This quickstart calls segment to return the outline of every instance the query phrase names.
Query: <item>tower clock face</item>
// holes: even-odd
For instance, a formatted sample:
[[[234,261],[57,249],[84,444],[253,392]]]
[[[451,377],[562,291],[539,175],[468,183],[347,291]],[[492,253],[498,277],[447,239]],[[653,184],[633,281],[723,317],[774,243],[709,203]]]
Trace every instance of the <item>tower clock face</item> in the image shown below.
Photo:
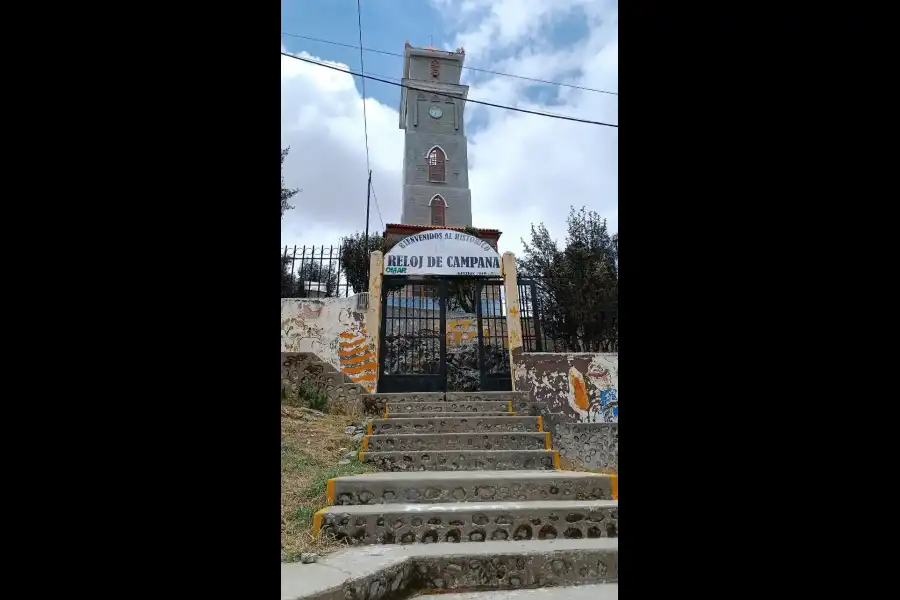
[[[437,119],[439,119],[442,115],[443,114],[441,109],[440,108],[436,106],[432,106],[429,110],[429,114],[432,118]]]

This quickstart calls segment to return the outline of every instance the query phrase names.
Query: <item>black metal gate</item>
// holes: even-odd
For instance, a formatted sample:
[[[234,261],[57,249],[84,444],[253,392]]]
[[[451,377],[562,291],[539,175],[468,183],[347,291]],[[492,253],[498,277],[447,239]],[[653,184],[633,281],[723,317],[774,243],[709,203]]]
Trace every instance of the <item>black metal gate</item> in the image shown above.
[[[480,391],[508,391],[512,389],[505,301],[502,280],[477,279],[475,285],[476,312],[478,335],[478,363],[480,374]]]
[[[463,284],[464,294],[468,299],[463,307],[457,298],[461,290],[452,277],[426,277],[414,279],[404,275],[384,275],[382,292],[382,319],[379,346],[379,373],[377,391],[382,393],[468,391],[505,391],[512,390],[504,283],[499,279],[476,278]],[[541,351],[534,282],[526,281],[519,286],[521,320],[526,351]],[[464,344],[456,344],[450,349],[454,389],[448,389],[448,316],[455,319],[472,317],[471,308],[477,323],[477,347],[471,344],[471,335],[467,332]],[[468,374],[460,378],[460,371]],[[477,377],[471,372],[477,368]]]
[[[432,278],[412,279],[406,276],[396,276],[384,275],[382,297],[382,320],[380,337],[378,393],[391,393],[412,391],[421,392],[446,392],[446,319],[448,282],[446,278]]]

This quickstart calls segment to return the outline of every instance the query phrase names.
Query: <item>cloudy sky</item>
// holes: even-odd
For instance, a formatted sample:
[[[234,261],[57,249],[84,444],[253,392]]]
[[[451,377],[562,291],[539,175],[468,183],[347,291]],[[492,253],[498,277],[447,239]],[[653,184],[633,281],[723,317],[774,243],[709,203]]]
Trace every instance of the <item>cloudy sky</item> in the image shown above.
[[[466,66],[618,92],[618,0],[362,0],[363,46],[401,54],[406,40],[418,48],[432,44],[445,49],[466,48]],[[587,206],[608,219],[612,231],[618,231],[618,129],[547,118],[469,104],[466,113],[474,226],[501,230],[500,250],[521,253],[521,238],[530,239],[530,224],[543,222],[561,244],[565,237],[565,220],[570,206]],[[295,209],[287,212],[282,225],[282,244],[338,244],[341,236],[365,229],[367,175],[360,78],[282,56],[281,82],[282,146],[292,147],[284,166],[285,184],[303,190],[292,199]],[[399,87],[368,80],[366,84],[370,163],[381,219],[373,202],[369,232],[383,233],[383,223],[399,223],[404,138],[398,126]],[[543,84],[467,70],[461,82],[470,86],[470,99],[618,124],[618,96]],[[358,46],[356,0],[282,0],[282,32]],[[282,48],[286,52],[360,71],[359,50],[282,35]],[[403,58],[365,51],[363,58],[366,73],[399,79]]]

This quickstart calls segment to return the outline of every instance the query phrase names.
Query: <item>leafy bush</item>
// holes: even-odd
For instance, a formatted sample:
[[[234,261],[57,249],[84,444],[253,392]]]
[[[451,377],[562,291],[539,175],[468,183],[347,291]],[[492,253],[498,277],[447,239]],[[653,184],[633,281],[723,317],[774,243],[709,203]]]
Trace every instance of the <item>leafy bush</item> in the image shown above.
[[[295,392],[291,385],[286,382],[282,382],[281,395],[281,403],[284,405],[302,409],[306,407],[326,413],[329,403],[329,399],[325,393],[319,389],[311,382],[306,379],[297,383]]]
[[[325,393],[307,381],[301,381],[298,387],[298,395],[301,401],[307,404],[309,408],[323,412],[327,411],[329,399]]]

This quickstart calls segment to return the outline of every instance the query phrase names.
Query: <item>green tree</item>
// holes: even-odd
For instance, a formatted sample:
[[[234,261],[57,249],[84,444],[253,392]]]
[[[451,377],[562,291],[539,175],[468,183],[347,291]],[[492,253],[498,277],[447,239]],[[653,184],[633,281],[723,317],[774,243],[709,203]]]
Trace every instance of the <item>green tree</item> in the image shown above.
[[[281,260],[281,297],[293,297],[294,291],[294,279],[290,271],[291,259],[282,255]]]
[[[610,351],[618,348],[617,328],[618,278],[618,234],[610,236],[605,218],[600,218],[597,212],[571,208],[567,222],[568,230],[565,248],[561,250],[544,225],[532,226],[531,245],[522,240],[524,248],[523,257],[519,262],[519,270],[522,278],[533,278],[537,287],[542,316],[540,325],[544,339],[556,341],[559,345],[545,350],[570,351]]]
[[[454,311],[459,310],[468,313],[476,313],[476,292],[475,279],[470,277],[451,277],[448,283],[448,310]],[[464,228],[466,234],[481,239],[479,231],[472,227],[468,226]]]
[[[294,208],[294,206],[289,205],[288,200],[300,191],[299,189],[293,189],[285,187],[283,171],[283,163],[291,148],[289,147],[281,150],[281,166],[282,170],[281,181],[281,219],[286,211]]]
[[[369,235],[367,248],[365,235],[362,231],[343,239],[341,247],[341,267],[349,283],[353,289],[354,293],[368,292],[368,271],[371,251],[377,251],[387,252],[383,235],[373,234]]]
[[[332,297],[337,295],[339,284],[339,273],[336,267],[329,263],[323,263],[316,261],[303,261],[294,277],[295,287],[295,297],[320,296]]]
[[[294,297],[295,293],[295,280],[291,273],[290,268],[291,260],[282,255],[281,262],[281,297]],[[286,210],[294,209],[294,206],[289,205],[288,200],[301,190],[287,188],[284,183],[283,164],[285,158],[289,152],[290,147],[281,150],[281,166],[282,170],[281,181],[281,216],[282,220]]]
[[[321,263],[317,261],[302,261],[298,258],[295,264],[300,264],[299,268],[292,274],[291,269],[292,258],[288,257],[282,257],[281,278],[281,296],[295,298],[316,297],[325,296],[329,297],[336,296],[339,288],[339,272],[335,267],[327,263]]]

